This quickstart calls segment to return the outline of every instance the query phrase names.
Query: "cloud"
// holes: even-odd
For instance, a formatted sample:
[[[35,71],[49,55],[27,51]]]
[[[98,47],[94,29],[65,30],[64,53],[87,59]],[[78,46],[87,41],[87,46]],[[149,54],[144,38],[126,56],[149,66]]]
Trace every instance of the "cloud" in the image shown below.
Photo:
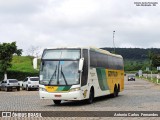
[[[160,29],[160,15],[159,17],[160,11],[159,5],[150,7],[143,7],[145,6],[138,7],[134,4],[135,0],[125,0],[121,1],[117,0],[46,0],[10,0],[0,1],[0,42],[6,42],[17,41],[18,46],[26,51],[31,45],[39,46],[42,48],[54,47],[67,46],[85,46],[108,47],[113,47],[113,32],[115,29],[115,47],[141,47],[145,48],[152,47],[160,47],[159,41],[160,35],[159,33]],[[151,0],[150,2],[159,2]]]

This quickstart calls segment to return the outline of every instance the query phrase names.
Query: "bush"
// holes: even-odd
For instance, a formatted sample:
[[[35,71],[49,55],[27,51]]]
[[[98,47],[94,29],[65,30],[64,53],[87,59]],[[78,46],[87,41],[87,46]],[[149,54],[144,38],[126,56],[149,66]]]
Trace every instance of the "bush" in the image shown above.
[[[4,79],[4,75],[1,71],[0,74],[0,81]]]
[[[7,78],[10,79],[16,79],[20,81],[25,79],[26,77],[31,76],[39,76],[39,72],[38,71],[36,72],[29,72],[15,71],[8,71],[7,74]],[[4,78],[4,73],[0,72],[0,80],[3,80]]]

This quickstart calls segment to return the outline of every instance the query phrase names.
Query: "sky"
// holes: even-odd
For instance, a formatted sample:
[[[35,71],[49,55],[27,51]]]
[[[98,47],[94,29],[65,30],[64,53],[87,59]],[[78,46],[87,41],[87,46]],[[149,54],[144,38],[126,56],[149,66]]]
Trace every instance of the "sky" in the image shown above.
[[[115,31],[114,38],[115,47],[136,48],[160,48],[160,4],[159,0],[0,0],[0,43],[17,41],[16,42],[19,49],[23,49],[24,54],[32,47],[38,47],[42,50],[45,48],[68,47],[85,47],[92,46],[100,48],[105,47],[113,47],[113,31]],[[135,2],[157,2],[156,6],[136,6]]]

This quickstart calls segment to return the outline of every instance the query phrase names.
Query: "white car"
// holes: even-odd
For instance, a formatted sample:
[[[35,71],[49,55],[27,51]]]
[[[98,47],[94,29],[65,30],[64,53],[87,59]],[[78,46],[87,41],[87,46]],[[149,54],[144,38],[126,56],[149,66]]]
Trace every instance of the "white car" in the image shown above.
[[[17,89],[17,91],[20,91],[20,84],[19,84],[17,79],[9,79],[1,81],[0,85],[1,84],[0,86],[0,90],[4,90],[8,92],[8,91],[13,89]]]
[[[22,88],[23,90],[26,89],[28,91],[32,89],[38,89],[39,87],[39,77],[28,77],[24,79],[22,84]]]

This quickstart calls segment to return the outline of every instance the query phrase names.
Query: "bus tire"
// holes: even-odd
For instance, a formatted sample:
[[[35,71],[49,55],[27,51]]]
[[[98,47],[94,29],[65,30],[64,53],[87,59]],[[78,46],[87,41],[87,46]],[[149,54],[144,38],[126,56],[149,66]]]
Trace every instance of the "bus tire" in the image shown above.
[[[61,100],[53,100],[54,104],[59,105],[61,104]]]
[[[117,93],[116,97],[118,97],[120,90],[120,85],[118,83]]]
[[[87,100],[88,105],[89,104],[93,103],[94,97],[94,89],[92,88],[90,89],[89,98]]]
[[[113,92],[110,96],[113,98],[118,96],[118,89],[116,85],[114,88],[114,94]]]

